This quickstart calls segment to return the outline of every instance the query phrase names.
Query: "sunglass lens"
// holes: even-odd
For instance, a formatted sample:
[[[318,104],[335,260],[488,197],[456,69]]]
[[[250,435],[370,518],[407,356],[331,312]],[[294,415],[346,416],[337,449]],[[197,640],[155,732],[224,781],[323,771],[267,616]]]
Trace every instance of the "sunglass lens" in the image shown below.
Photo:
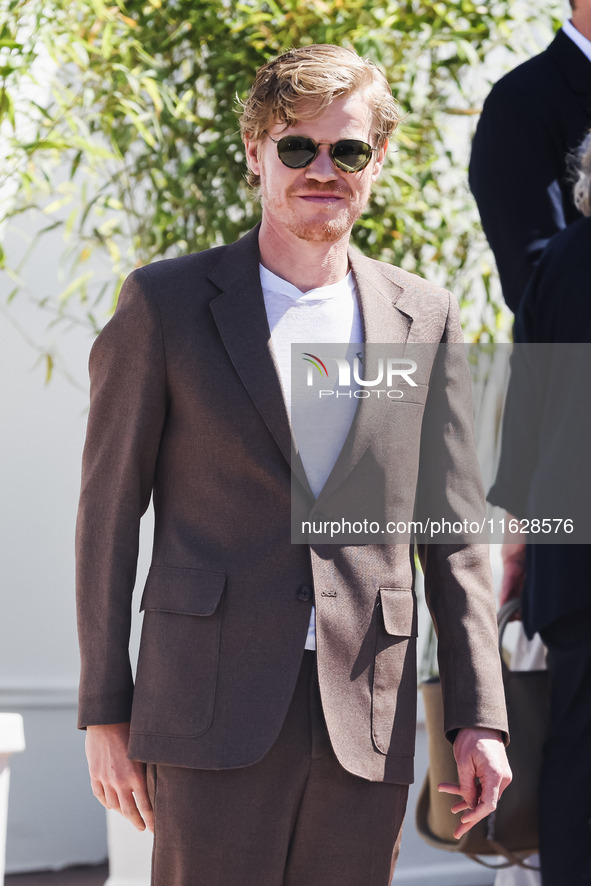
[[[308,165],[314,159],[317,149],[316,145],[310,138],[293,136],[283,138],[278,141],[277,146],[278,155],[283,164],[288,167],[293,169],[302,168]]]
[[[338,141],[334,146],[332,152],[332,156],[336,165],[343,170],[349,172],[359,171],[365,167],[371,158],[372,152],[371,146],[366,143],[359,140],[348,140]]]

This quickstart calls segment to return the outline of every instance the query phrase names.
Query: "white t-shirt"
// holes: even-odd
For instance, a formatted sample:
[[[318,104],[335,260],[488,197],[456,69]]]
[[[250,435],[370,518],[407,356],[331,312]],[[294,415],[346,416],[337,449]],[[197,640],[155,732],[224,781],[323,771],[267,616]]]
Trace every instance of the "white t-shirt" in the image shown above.
[[[304,292],[259,264],[261,282],[272,341],[288,415],[292,418],[291,385],[291,343],[362,343],[362,327],[355,282],[352,272],[336,283]],[[323,408],[329,420],[324,422],[323,433],[299,434],[297,440],[298,448],[312,492],[317,497],[338,457],[354,417],[357,401],[353,398],[340,401],[334,405],[324,402]],[[315,649],[315,611],[313,607],[305,649]]]

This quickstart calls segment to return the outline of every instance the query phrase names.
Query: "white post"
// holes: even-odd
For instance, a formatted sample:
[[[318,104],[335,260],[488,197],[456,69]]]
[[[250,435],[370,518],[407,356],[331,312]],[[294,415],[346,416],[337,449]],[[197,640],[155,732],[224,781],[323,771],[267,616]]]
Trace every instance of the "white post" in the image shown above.
[[[20,714],[0,713],[0,886],[4,883],[8,803],[10,771],[8,765],[10,756],[15,753],[23,751],[25,747],[24,733],[22,716]]]
[[[104,886],[149,886],[150,880],[151,859],[153,840],[151,833],[147,830],[140,832],[126,819],[120,814],[112,810],[107,810],[107,828],[109,863],[109,878]]]

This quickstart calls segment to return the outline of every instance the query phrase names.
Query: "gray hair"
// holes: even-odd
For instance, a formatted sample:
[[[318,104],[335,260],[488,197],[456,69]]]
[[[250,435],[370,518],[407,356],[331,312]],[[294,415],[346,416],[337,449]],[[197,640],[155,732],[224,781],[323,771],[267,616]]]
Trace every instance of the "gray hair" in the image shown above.
[[[591,130],[586,136],[573,159],[573,165],[576,179],[573,192],[574,201],[577,208],[584,216],[591,216]]]

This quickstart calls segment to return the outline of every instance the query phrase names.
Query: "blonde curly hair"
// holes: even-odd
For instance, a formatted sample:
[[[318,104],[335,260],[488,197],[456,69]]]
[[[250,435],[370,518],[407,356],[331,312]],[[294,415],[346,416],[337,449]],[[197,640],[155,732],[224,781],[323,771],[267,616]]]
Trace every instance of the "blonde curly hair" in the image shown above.
[[[574,159],[574,168],[576,179],[573,194],[575,205],[584,216],[591,216],[591,130],[585,138],[579,148]]]
[[[361,57],[351,49],[329,44],[316,44],[291,50],[263,65],[258,71],[248,97],[241,105],[240,127],[242,137],[254,141],[261,139],[266,129],[277,122],[291,125],[302,119],[311,119],[321,113],[333,100],[357,90],[363,90],[372,112],[373,133],[376,141],[374,147],[381,148],[399,123],[400,111],[385,76],[374,63]],[[245,177],[250,185],[258,187],[260,178],[250,170]]]

